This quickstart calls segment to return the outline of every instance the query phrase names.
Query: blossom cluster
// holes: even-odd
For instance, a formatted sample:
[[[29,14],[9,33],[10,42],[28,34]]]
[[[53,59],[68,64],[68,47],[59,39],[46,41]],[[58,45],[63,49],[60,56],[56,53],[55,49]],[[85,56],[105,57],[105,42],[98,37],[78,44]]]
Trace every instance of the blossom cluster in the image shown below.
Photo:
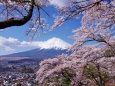
[[[76,75],[70,78],[69,76],[71,83],[72,86],[78,86],[81,84],[87,86],[105,86],[105,84],[109,81],[115,79],[113,78],[115,75],[115,10],[114,5],[115,1],[107,2],[109,1],[95,0],[77,0],[71,0],[72,2],[70,6],[64,7],[60,9],[62,14],[61,17],[59,16],[58,20],[57,18],[53,27],[53,28],[59,25],[64,23],[67,20],[71,18],[79,16],[78,15],[78,14],[82,15],[82,25],[81,27],[76,29],[73,32],[76,34],[73,36],[73,40],[74,38],[76,42],[73,45],[69,50],[73,52],[71,55],[63,55],[56,57],[58,58],[51,59],[47,59],[41,62],[40,64],[40,68],[37,73],[37,80],[41,83],[45,82],[43,81],[48,81],[53,76],[59,75],[61,72],[63,76],[62,70],[67,69],[74,71],[72,73]]]

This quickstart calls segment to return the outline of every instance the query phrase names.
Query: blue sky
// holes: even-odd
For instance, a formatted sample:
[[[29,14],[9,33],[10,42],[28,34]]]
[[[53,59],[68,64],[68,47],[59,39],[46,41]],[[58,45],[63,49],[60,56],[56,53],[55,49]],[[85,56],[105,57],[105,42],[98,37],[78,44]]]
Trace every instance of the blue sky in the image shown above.
[[[0,46],[0,55],[3,55],[12,53],[24,51],[29,50],[34,48],[38,48],[34,46],[35,47],[29,46],[31,47],[22,47],[16,46],[17,44],[16,45],[12,43],[12,41],[15,42],[15,41],[24,42],[24,41],[26,42],[30,42],[29,37],[25,34],[28,28],[28,24],[26,24],[26,25],[18,27],[13,27],[3,30],[0,31],[0,36],[1,38],[0,43],[1,41]],[[54,37],[61,39],[66,42],[70,44],[74,43],[74,39],[73,41],[71,38],[73,35],[72,30],[76,28],[79,28],[81,24],[80,23],[81,20],[79,19],[74,19],[70,20],[66,22],[61,26],[56,28],[52,31],[48,31],[47,29],[46,33],[44,33],[36,37],[31,41],[33,42],[46,41]],[[44,13],[42,14],[44,18],[45,17],[47,21],[47,22],[49,25],[49,26],[53,25],[54,17],[56,14],[56,8],[55,10],[54,6],[50,6],[46,8],[43,8],[49,13],[50,17],[49,17],[45,14]],[[5,43],[2,41],[9,42],[11,43]]]

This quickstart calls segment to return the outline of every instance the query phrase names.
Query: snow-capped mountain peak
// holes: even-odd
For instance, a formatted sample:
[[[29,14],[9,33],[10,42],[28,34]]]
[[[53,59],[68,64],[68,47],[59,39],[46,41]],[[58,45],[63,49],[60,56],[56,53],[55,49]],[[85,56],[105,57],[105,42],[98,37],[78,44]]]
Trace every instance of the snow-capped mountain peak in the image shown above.
[[[41,43],[39,47],[42,49],[49,49],[53,48],[58,49],[67,49],[72,45],[58,38],[54,37],[50,39]]]

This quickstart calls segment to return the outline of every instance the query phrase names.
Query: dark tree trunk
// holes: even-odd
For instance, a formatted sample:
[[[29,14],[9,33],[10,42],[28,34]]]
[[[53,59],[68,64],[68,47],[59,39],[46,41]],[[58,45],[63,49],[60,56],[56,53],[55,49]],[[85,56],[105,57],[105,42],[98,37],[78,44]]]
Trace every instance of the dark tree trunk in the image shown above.
[[[27,23],[31,18],[33,13],[34,5],[34,0],[32,0],[30,9],[27,15],[20,19],[17,19],[17,20],[13,18],[7,19],[9,20],[1,21],[0,22],[0,29],[4,29],[12,26],[21,26]]]

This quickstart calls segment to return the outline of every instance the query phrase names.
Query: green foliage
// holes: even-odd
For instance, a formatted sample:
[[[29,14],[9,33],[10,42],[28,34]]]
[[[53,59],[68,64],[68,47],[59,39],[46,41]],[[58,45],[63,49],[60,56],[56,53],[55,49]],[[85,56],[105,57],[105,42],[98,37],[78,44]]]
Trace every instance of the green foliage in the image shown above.
[[[84,72],[84,76],[89,79],[92,80],[94,80],[97,85],[98,86],[105,86],[105,84],[108,80],[109,82],[110,77],[109,77],[107,72],[106,71],[102,71],[99,65],[97,64],[93,65],[95,64],[88,64],[85,69]]]
[[[70,69],[63,69],[62,72],[61,72],[63,76],[67,78],[71,78],[75,76],[77,74],[73,73],[75,72]]]
[[[22,84],[18,83],[20,84],[15,85],[18,86],[22,86]]]
[[[105,71],[98,70],[96,66],[90,64],[86,66],[88,67],[85,68],[85,71],[84,76],[90,79],[94,79],[95,77],[95,79],[99,77],[101,77],[104,81],[108,80],[109,77],[107,72]]]
[[[115,57],[115,50],[106,50],[105,52],[105,56],[108,57]]]
[[[64,78],[62,84],[65,86],[71,86],[71,80],[68,78]]]
[[[96,67],[90,64],[88,65],[87,66],[84,71],[84,75],[85,77],[91,79],[99,77],[98,76],[97,72],[96,71]]]

